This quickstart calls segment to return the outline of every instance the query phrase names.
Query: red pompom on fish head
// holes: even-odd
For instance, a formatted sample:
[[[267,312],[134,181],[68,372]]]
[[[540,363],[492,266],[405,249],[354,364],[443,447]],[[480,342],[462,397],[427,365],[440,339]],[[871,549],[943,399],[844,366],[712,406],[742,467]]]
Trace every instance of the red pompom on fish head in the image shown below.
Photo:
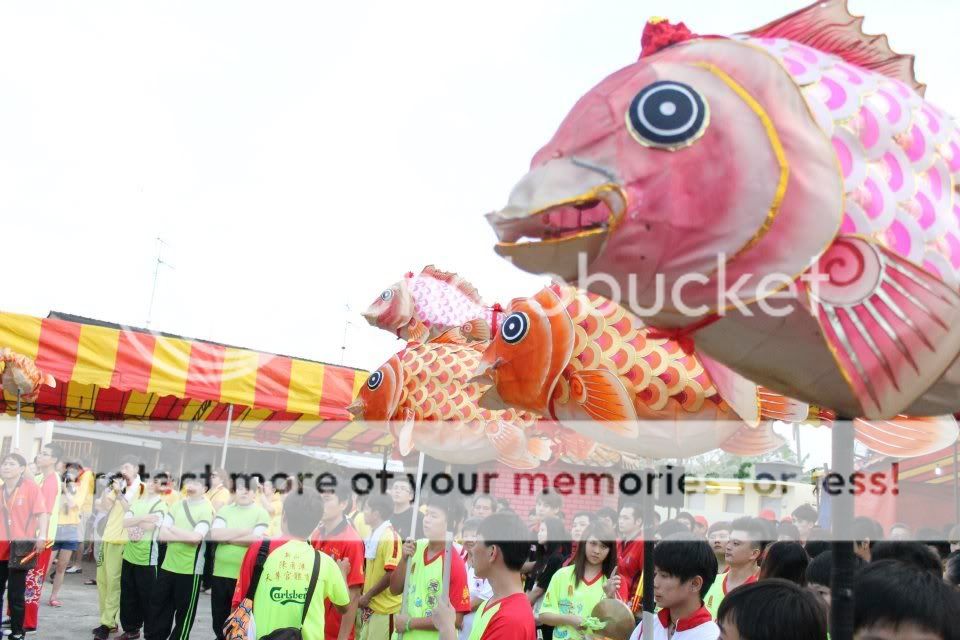
[[[649,56],[668,46],[689,40],[695,37],[683,22],[675,24],[661,18],[651,18],[647,23],[644,29],[641,40],[642,51],[640,56]]]

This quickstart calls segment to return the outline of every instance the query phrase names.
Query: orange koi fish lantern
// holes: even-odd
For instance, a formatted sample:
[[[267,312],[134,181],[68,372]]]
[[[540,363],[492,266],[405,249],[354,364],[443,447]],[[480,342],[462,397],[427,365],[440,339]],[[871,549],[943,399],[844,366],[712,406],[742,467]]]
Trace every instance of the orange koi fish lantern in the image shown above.
[[[685,353],[678,342],[657,337],[634,316],[605,298],[568,287],[553,286],[531,298],[512,301],[499,334],[484,352],[476,379],[494,383],[480,406],[521,408],[552,419],[578,433],[620,451],[649,458],[689,457],[719,448],[740,455],[759,455],[784,444],[772,428],[772,420],[806,421],[810,416],[810,406],[761,388],[707,358]],[[921,455],[941,448],[957,437],[956,422],[950,418],[920,419],[867,422],[861,419],[855,423],[856,437],[876,451],[899,456]]]

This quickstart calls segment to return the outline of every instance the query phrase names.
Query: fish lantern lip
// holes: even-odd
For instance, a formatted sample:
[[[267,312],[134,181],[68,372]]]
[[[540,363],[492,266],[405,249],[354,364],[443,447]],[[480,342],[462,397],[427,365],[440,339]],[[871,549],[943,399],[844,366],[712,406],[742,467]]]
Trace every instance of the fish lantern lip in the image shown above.
[[[556,255],[585,254],[590,262],[600,255],[609,236],[622,221],[628,207],[627,192],[612,171],[574,158],[562,158],[549,161],[531,171],[516,187],[507,206],[486,216],[499,240],[494,248],[497,254],[512,261],[517,267],[532,273],[543,272],[542,265],[555,262]],[[597,210],[594,214],[604,214],[602,221],[598,215],[593,222],[568,228],[558,228],[550,224],[551,214],[573,210]],[[563,264],[573,265],[571,272],[556,274],[566,279],[575,277],[577,260],[564,260]],[[557,192],[551,185],[565,183],[575,187],[575,193]]]

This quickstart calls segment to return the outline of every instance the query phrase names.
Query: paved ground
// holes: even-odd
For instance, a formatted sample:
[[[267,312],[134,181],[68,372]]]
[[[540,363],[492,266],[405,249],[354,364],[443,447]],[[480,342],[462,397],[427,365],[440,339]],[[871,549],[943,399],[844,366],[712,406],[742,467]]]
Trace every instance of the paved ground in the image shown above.
[[[39,617],[39,629],[37,634],[26,636],[37,640],[79,640],[92,639],[92,629],[99,625],[97,587],[83,585],[84,580],[95,577],[96,569],[94,563],[84,563],[82,574],[67,575],[59,597],[63,604],[61,608],[48,607],[47,603],[52,585],[48,582],[44,585]],[[211,624],[209,594],[201,594],[196,621],[190,638],[194,640],[215,640]]]

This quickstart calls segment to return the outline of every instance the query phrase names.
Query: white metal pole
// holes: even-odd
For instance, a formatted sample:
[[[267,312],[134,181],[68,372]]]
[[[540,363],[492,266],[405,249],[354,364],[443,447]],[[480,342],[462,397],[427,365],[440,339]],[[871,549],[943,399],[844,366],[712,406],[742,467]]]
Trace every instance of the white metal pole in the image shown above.
[[[425,458],[424,454],[421,450],[419,455],[417,475],[415,481],[418,486],[414,487],[415,497],[411,520],[411,537],[416,540],[417,515],[418,517],[421,495],[421,491],[419,485],[422,477]],[[400,612],[406,616],[406,611],[407,597],[412,565],[412,557],[406,563],[404,584]],[[398,640],[402,640],[404,633],[404,629],[397,629]]]
[[[225,468],[228,448],[228,443],[231,430],[234,405],[228,405],[227,420],[222,449],[220,464],[220,468]]]
[[[17,407],[15,425],[15,429],[13,437],[13,450],[20,450],[20,438],[21,416],[21,392],[18,388],[17,395]]]

